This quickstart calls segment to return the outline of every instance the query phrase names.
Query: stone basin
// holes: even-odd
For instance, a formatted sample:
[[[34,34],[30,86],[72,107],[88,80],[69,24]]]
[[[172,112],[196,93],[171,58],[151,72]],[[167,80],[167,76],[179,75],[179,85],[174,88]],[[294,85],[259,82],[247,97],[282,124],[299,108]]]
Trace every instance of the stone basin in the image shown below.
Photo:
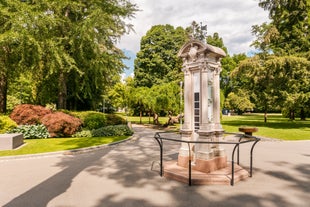
[[[242,132],[243,132],[247,135],[253,136],[252,135],[253,133],[258,131],[258,128],[254,127],[239,127],[239,131]]]

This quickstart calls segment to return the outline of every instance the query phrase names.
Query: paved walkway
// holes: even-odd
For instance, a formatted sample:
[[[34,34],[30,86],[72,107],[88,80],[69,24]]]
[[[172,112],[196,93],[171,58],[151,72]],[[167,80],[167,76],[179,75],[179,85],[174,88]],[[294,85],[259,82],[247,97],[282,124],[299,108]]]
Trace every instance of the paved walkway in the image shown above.
[[[159,159],[159,147],[152,138],[156,130],[137,126],[134,126],[135,138],[130,141],[90,152],[73,155],[56,154],[45,156],[26,157],[14,159],[0,159],[0,206],[7,207],[97,207],[121,206],[132,207],[164,207],[168,206],[175,207],[215,206],[240,207],[290,207],[294,206],[303,207],[308,207],[310,199],[310,141],[282,142],[267,141],[258,143],[254,151],[254,177],[238,183],[234,186],[188,186],[179,182],[160,177],[156,168],[151,170],[152,162]],[[174,156],[179,146],[173,147],[167,145],[166,152],[166,160]],[[247,150],[246,146],[240,150]]]

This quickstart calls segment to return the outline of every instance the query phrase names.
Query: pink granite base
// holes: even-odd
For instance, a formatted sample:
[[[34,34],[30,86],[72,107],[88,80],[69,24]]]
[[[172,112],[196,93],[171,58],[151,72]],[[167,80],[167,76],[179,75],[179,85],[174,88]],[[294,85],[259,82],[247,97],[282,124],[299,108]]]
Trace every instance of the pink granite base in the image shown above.
[[[177,165],[178,165],[182,167],[187,168],[189,164],[189,157],[187,156],[181,156],[179,153],[178,158]],[[192,156],[191,159],[192,161]]]
[[[209,160],[196,159],[195,161],[195,165],[193,167],[194,170],[200,171],[205,173],[209,173],[223,168],[227,167],[227,158],[226,156],[222,156],[220,157],[216,157]]]
[[[232,176],[231,171],[231,165],[232,164],[228,163],[225,168],[224,168],[208,173],[203,172],[192,169],[191,174],[192,179],[191,180],[191,184],[194,185],[230,185]],[[189,182],[189,173],[188,168],[183,167],[178,165],[178,162],[175,160],[171,161],[169,161],[164,163],[164,175],[166,178],[176,180],[180,182],[187,183]],[[240,166],[236,164],[234,166],[234,183],[238,182],[239,181],[244,180],[249,177],[249,175],[248,171],[244,169]]]
[[[219,157],[215,157],[209,160],[197,159],[195,161],[195,165],[192,166],[192,169],[199,171],[205,172],[206,173],[210,172],[223,168],[227,167],[227,157],[225,156],[221,156]],[[187,168],[188,168],[189,162],[189,157],[185,157],[180,155],[179,154],[177,164],[182,167]]]

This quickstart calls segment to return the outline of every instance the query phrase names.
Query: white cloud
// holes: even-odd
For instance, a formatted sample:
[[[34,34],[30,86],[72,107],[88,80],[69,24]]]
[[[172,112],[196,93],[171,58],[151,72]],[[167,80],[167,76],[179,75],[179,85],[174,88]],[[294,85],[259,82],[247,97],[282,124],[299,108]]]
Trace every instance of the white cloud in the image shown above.
[[[119,76],[121,76],[121,82],[124,83],[126,78],[131,77],[133,78],[134,76],[134,72],[133,74],[132,70],[130,74],[123,73]]]
[[[246,53],[251,50],[250,45],[254,38],[251,33],[251,25],[260,24],[268,20],[268,13],[258,6],[258,0],[175,0],[133,0],[131,1],[137,5],[141,11],[137,12],[136,18],[130,21],[134,26],[136,33],[133,33],[123,36],[118,46],[122,49],[130,50],[134,52],[138,52],[140,47],[140,40],[152,26],[160,24],[170,24],[176,27],[178,26],[189,27],[192,21],[201,22],[208,24],[208,35],[212,35],[214,32],[218,32],[223,39],[225,45],[228,49],[230,53]]]

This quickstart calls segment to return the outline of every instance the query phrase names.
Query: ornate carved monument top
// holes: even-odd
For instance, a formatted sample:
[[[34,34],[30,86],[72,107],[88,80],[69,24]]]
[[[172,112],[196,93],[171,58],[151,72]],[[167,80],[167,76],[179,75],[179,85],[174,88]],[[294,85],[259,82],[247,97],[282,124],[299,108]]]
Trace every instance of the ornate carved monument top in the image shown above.
[[[181,48],[181,49],[178,54],[178,56],[184,59],[184,58],[191,62],[195,62],[201,55],[205,56],[206,55],[210,55],[216,58],[221,58],[226,56],[226,54],[222,49],[208,44],[204,44],[204,43],[197,40],[192,40],[188,42]]]

